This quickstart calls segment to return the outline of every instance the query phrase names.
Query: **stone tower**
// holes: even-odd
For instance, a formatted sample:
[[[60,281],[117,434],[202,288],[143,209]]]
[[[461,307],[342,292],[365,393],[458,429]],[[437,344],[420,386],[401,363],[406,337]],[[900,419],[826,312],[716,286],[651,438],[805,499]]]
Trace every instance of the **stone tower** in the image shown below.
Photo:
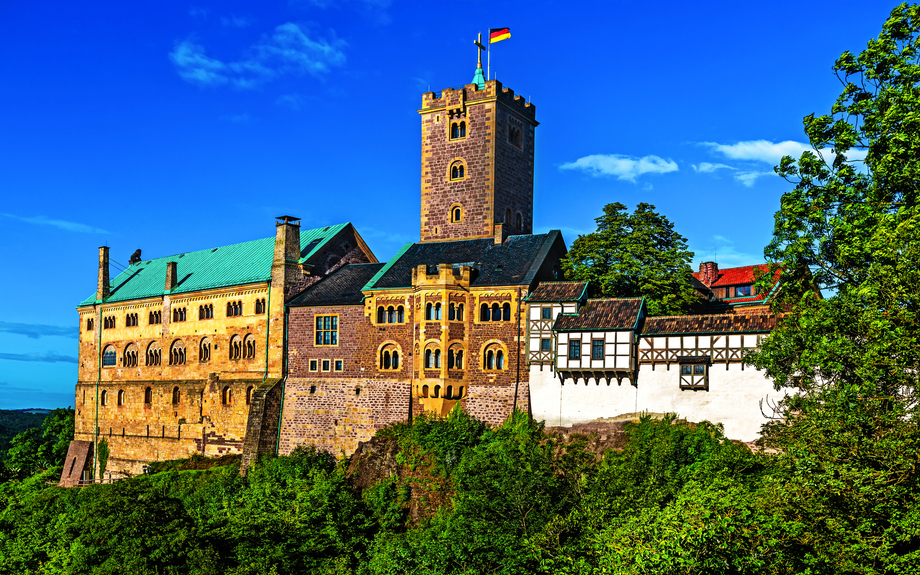
[[[457,89],[445,89],[440,94],[432,92],[424,94],[420,113],[422,122],[421,214],[420,242],[431,242],[496,237],[500,242],[506,235],[532,234],[534,158],[535,107],[496,80],[485,81],[479,67],[472,83]]]

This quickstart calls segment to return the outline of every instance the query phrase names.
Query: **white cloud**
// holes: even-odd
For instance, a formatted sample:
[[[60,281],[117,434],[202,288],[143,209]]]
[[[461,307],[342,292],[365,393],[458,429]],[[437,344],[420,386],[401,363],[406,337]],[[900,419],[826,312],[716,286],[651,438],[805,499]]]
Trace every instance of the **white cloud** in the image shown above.
[[[713,142],[703,142],[702,145],[709,147],[728,158],[738,160],[749,160],[765,162],[774,165],[778,165],[782,157],[788,155],[798,158],[804,151],[811,150],[810,144],[792,141],[787,141],[775,143],[765,140],[754,140],[750,141],[743,141],[733,144],[721,144]]]
[[[1,215],[27,223],[41,225],[47,225],[73,232],[88,233],[109,234],[110,232],[106,230],[79,223],[46,218],[45,216],[24,217],[6,213]]]
[[[303,98],[297,94],[285,94],[275,100],[275,104],[279,106],[287,107],[293,110],[300,110],[303,103]]]
[[[221,24],[226,27],[237,28],[244,28],[250,26],[252,23],[252,21],[245,17],[232,15],[229,17],[221,17]]]
[[[758,178],[775,174],[771,171],[740,171],[733,175],[737,181],[748,187],[752,187]]]
[[[639,158],[616,154],[597,154],[583,157],[573,162],[565,163],[559,167],[564,170],[579,170],[595,177],[608,176],[615,176],[619,179],[635,182],[637,177],[647,173],[658,174],[679,171],[677,163],[672,160],[666,160],[654,155],[650,155]]]
[[[711,173],[716,171],[720,169],[728,169],[733,170],[738,169],[731,166],[724,164],[716,163],[703,162],[697,165],[692,165],[694,171],[705,173]]]
[[[251,57],[233,62],[226,62],[206,55],[203,47],[190,40],[178,42],[169,56],[175,65],[178,73],[185,81],[202,86],[217,86],[229,83],[241,89],[252,89],[281,75],[291,73],[300,74],[307,73],[319,77],[330,72],[332,67],[344,65],[346,59],[342,50],[346,45],[344,41],[311,38],[304,27],[295,23],[289,22],[276,27],[270,37],[266,36],[250,48]]]

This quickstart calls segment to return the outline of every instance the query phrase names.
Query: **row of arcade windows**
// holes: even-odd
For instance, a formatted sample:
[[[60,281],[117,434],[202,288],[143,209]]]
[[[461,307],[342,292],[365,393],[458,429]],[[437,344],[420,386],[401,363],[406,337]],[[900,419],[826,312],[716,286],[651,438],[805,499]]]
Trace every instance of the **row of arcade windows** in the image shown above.
[[[228,302],[227,309],[227,317],[242,316],[244,311],[242,301]],[[198,320],[214,319],[213,303],[199,306]],[[173,308],[172,321],[176,322],[187,321],[187,311],[185,307]],[[162,311],[150,311],[148,315],[148,325],[158,325],[162,323]],[[137,313],[128,313],[125,318],[125,327],[134,327],[139,325],[139,317]],[[105,316],[103,320],[103,329],[112,329],[116,327],[116,316]],[[255,300],[255,314],[262,314],[266,312],[265,298]],[[88,318],[86,322],[86,330],[91,331],[94,327],[94,318]]]
[[[389,306],[386,308],[379,306],[377,312],[377,324],[392,323],[405,323],[405,318],[404,307],[401,305],[394,308],[394,306]]]
[[[458,160],[451,164],[449,173],[450,173],[449,179],[452,181],[463,180],[466,176],[466,168],[463,162]]]
[[[392,345],[388,345],[382,349],[380,357],[380,370],[398,370],[400,367],[400,355],[398,350]]]
[[[252,334],[247,334],[244,338],[237,335],[231,336],[229,348],[229,360],[251,360],[256,358],[256,339]],[[182,340],[175,340],[171,346],[168,357],[170,365],[182,365],[186,363],[187,355],[185,345]],[[146,366],[160,366],[162,361],[162,350],[158,342],[153,342],[147,347],[146,358]],[[123,354],[123,367],[138,367],[139,352],[136,345],[132,343],[127,346]],[[203,337],[199,343],[199,363],[209,363],[212,356],[212,343],[208,337]],[[117,367],[117,352],[114,346],[108,345],[103,352],[103,367]]]
[[[432,397],[437,398],[441,397],[441,385],[435,385],[431,391],[428,385],[423,385],[421,389],[420,396],[424,398]],[[448,385],[443,396],[444,399],[461,399],[463,396],[464,387],[460,386],[456,395],[453,392],[453,386]]]
[[[425,319],[430,321],[442,319],[442,303],[426,303]],[[448,304],[448,321],[463,321],[464,317],[464,304],[456,304],[452,302]]]
[[[495,321],[511,321],[511,305],[507,302],[500,306],[498,303],[494,303],[490,306],[486,303],[481,304],[480,311],[480,322]]]
[[[233,391],[230,386],[226,386],[222,389],[221,396],[221,404],[228,405],[232,404],[233,398]],[[116,401],[118,406],[124,406],[127,402],[127,394],[125,390],[118,390],[116,396]],[[146,387],[144,391],[144,405],[150,405],[153,403],[153,392],[151,387]],[[181,393],[179,387],[175,386],[172,391],[172,405],[179,405],[181,398]],[[103,407],[109,404],[108,390],[102,390],[100,393],[100,403]],[[251,403],[254,386],[249,386],[246,390],[246,395],[245,397],[247,406]]]

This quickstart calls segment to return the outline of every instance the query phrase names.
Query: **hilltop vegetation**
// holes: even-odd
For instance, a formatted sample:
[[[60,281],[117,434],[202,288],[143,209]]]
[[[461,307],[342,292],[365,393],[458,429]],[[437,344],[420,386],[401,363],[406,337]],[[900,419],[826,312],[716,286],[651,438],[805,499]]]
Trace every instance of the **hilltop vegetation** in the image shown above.
[[[433,574],[514,573],[912,573],[920,560],[916,451],[904,454],[900,467],[884,470],[851,462],[836,479],[811,465],[816,456],[799,450],[776,455],[754,452],[724,438],[718,426],[647,418],[627,426],[626,448],[598,455],[587,450],[587,438],[560,439],[520,412],[499,428],[491,428],[457,410],[444,419],[418,418],[414,424],[389,426],[351,460],[338,462],[327,454],[301,448],[290,456],[263,458],[242,478],[237,464],[179,471],[180,465],[164,465],[159,473],[78,489],[61,489],[44,483],[57,478],[61,468],[52,468],[23,481],[9,481],[0,487],[0,571],[7,573],[278,573]],[[848,484],[856,476],[869,479],[852,490]]]

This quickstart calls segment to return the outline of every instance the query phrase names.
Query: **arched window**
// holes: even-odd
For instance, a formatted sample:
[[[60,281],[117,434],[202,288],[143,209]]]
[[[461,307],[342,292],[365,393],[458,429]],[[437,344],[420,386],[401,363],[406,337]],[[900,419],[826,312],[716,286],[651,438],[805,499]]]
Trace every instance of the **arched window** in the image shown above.
[[[108,401],[108,395],[107,390],[102,390],[100,394],[100,404],[103,406],[107,405]]]
[[[262,314],[266,313],[266,303],[264,298],[260,298],[255,301],[255,314]]]
[[[459,206],[455,206],[451,208],[450,221],[453,223],[458,223],[462,221],[462,208]]]
[[[199,320],[208,319],[213,319],[213,304],[207,304],[205,305],[199,306]]]
[[[173,315],[172,322],[181,322],[186,321],[187,317],[187,310],[185,307],[173,308]]]
[[[222,391],[222,395],[221,397],[223,405],[230,405],[232,402],[232,398],[233,394],[230,386],[225,386]]]
[[[390,305],[387,309],[387,323],[396,323],[396,312],[394,307]]]
[[[200,363],[206,363],[210,361],[211,357],[211,343],[209,338],[205,337],[200,341],[199,350],[199,359]]]
[[[460,303],[457,308],[456,320],[461,321],[464,319],[464,304]]]
[[[255,359],[256,353],[256,342],[255,337],[251,334],[247,334],[243,341],[243,359]]]
[[[431,302],[426,304],[425,313],[425,319],[428,320],[432,320],[432,306]]]
[[[463,348],[458,342],[451,345],[448,351],[448,369],[463,369]]]
[[[436,368],[440,368],[441,366],[441,350],[437,349],[434,352],[434,367]]]
[[[116,350],[114,346],[109,345],[104,349],[103,354],[103,367],[113,367],[117,365],[117,354]]]
[[[405,322],[404,313],[404,307],[402,306],[398,306],[397,309],[397,322],[399,323],[403,323]]]
[[[120,406],[124,405],[126,399],[124,390],[119,390],[117,396],[117,405]]]
[[[239,335],[235,335],[231,337],[229,344],[229,360],[238,360],[242,358],[243,349],[242,348],[242,339]]]
[[[465,121],[461,121],[460,123],[459,130],[459,137],[462,138],[466,137],[466,125]]]
[[[146,366],[157,366],[161,365],[161,350],[160,346],[158,342],[154,341],[155,342],[150,343],[147,349],[146,354]]]
[[[429,386],[427,385],[423,385],[422,389],[421,396],[425,398],[429,397]]]
[[[179,404],[180,400],[180,391],[178,386],[177,386],[173,388],[172,397],[172,403],[175,405]]]
[[[481,306],[480,321],[489,321],[490,317],[489,307],[487,303],[483,303]]]
[[[396,349],[392,353],[392,369],[399,369],[399,353]]]
[[[243,315],[243,305],[242,301],[232,301],[227,303],[227,316],[230,317],[240,316]]]
[[[452,389],[453,389],[451,385],[447,385],[444,397],[447,399],[453,399],[453,393]]]
[[[434,368],[433,359],[433,354],[431,349],[425,349],[425,357],[424,362],[425,368]]]
[[[441,320],[442,316],[441,311],[442,307],[441,303],[436,303],[435,306],[434,310],[435,314],[434,319],[437,320]]]
[[[440,397],[440,392],[441,388],[439,385],[435,385],[437,386],[434,386],[434,390],[433,397],[437,398]]]
[[[152,389],[151,387],[147,387],[145,388],[144,397],[144,403],[148,405],[152,403]]]
[[[169,363],[171,365],[184,365],[186,362],[186,350],[182,340],[177,340],[171,345]]]
[[[386,318],[385,317],[385,311],[383,306],[379,306],[377,310],[377,323],[380,324],[385,323]]]
[[[493,303],[491,309],[491,321],[501,321],[501,309],[498,303]]]
[[[505,218],[504,223],[510,226],[512,221],[512,213],[510,209],[511,208],[507,208],[505,214]]]
[[[381,369],[391,369],[391,355],[390,351],[385,349],[382,353],[381,364]]]
[[[131,343],[125,349],[123,357],[123,361],[124,367],[137,367],[138,363],[138,349],[135,344]]]
[[[246,392],[246,405],[250,405],[252,400],[253,386],[248,386]]]
[[[503,348],[498,343],[491,343],[485,349],[483,366],[485,370],[505,370],[505,354]]]
[[[523,222],[522,215],[519,211],[516,215],[515,220],[515,225],[517,230],[519,231],[523,231]]]
[[[461,180],[465,178],[466,172],[465,174],[466,167],[461,160],[458,160],[453,162],[450,166],[449,173],[449,177],[451,181],[457,180]]]
[[[459,138],[459,124],[455,122],[451,124],[450,133],[450,138],[453,139]]]
[[[448,320],[450,321],[454,321],[456,316],[456,308],[455,303],[451,302],[448,307]]]
[[[162,322],[162,311],[153,311],[149,313],[149,325],[156,325]]]
[[[510,303],[505,302],[502,307],[502,321],[511,321],[511,307]]]

